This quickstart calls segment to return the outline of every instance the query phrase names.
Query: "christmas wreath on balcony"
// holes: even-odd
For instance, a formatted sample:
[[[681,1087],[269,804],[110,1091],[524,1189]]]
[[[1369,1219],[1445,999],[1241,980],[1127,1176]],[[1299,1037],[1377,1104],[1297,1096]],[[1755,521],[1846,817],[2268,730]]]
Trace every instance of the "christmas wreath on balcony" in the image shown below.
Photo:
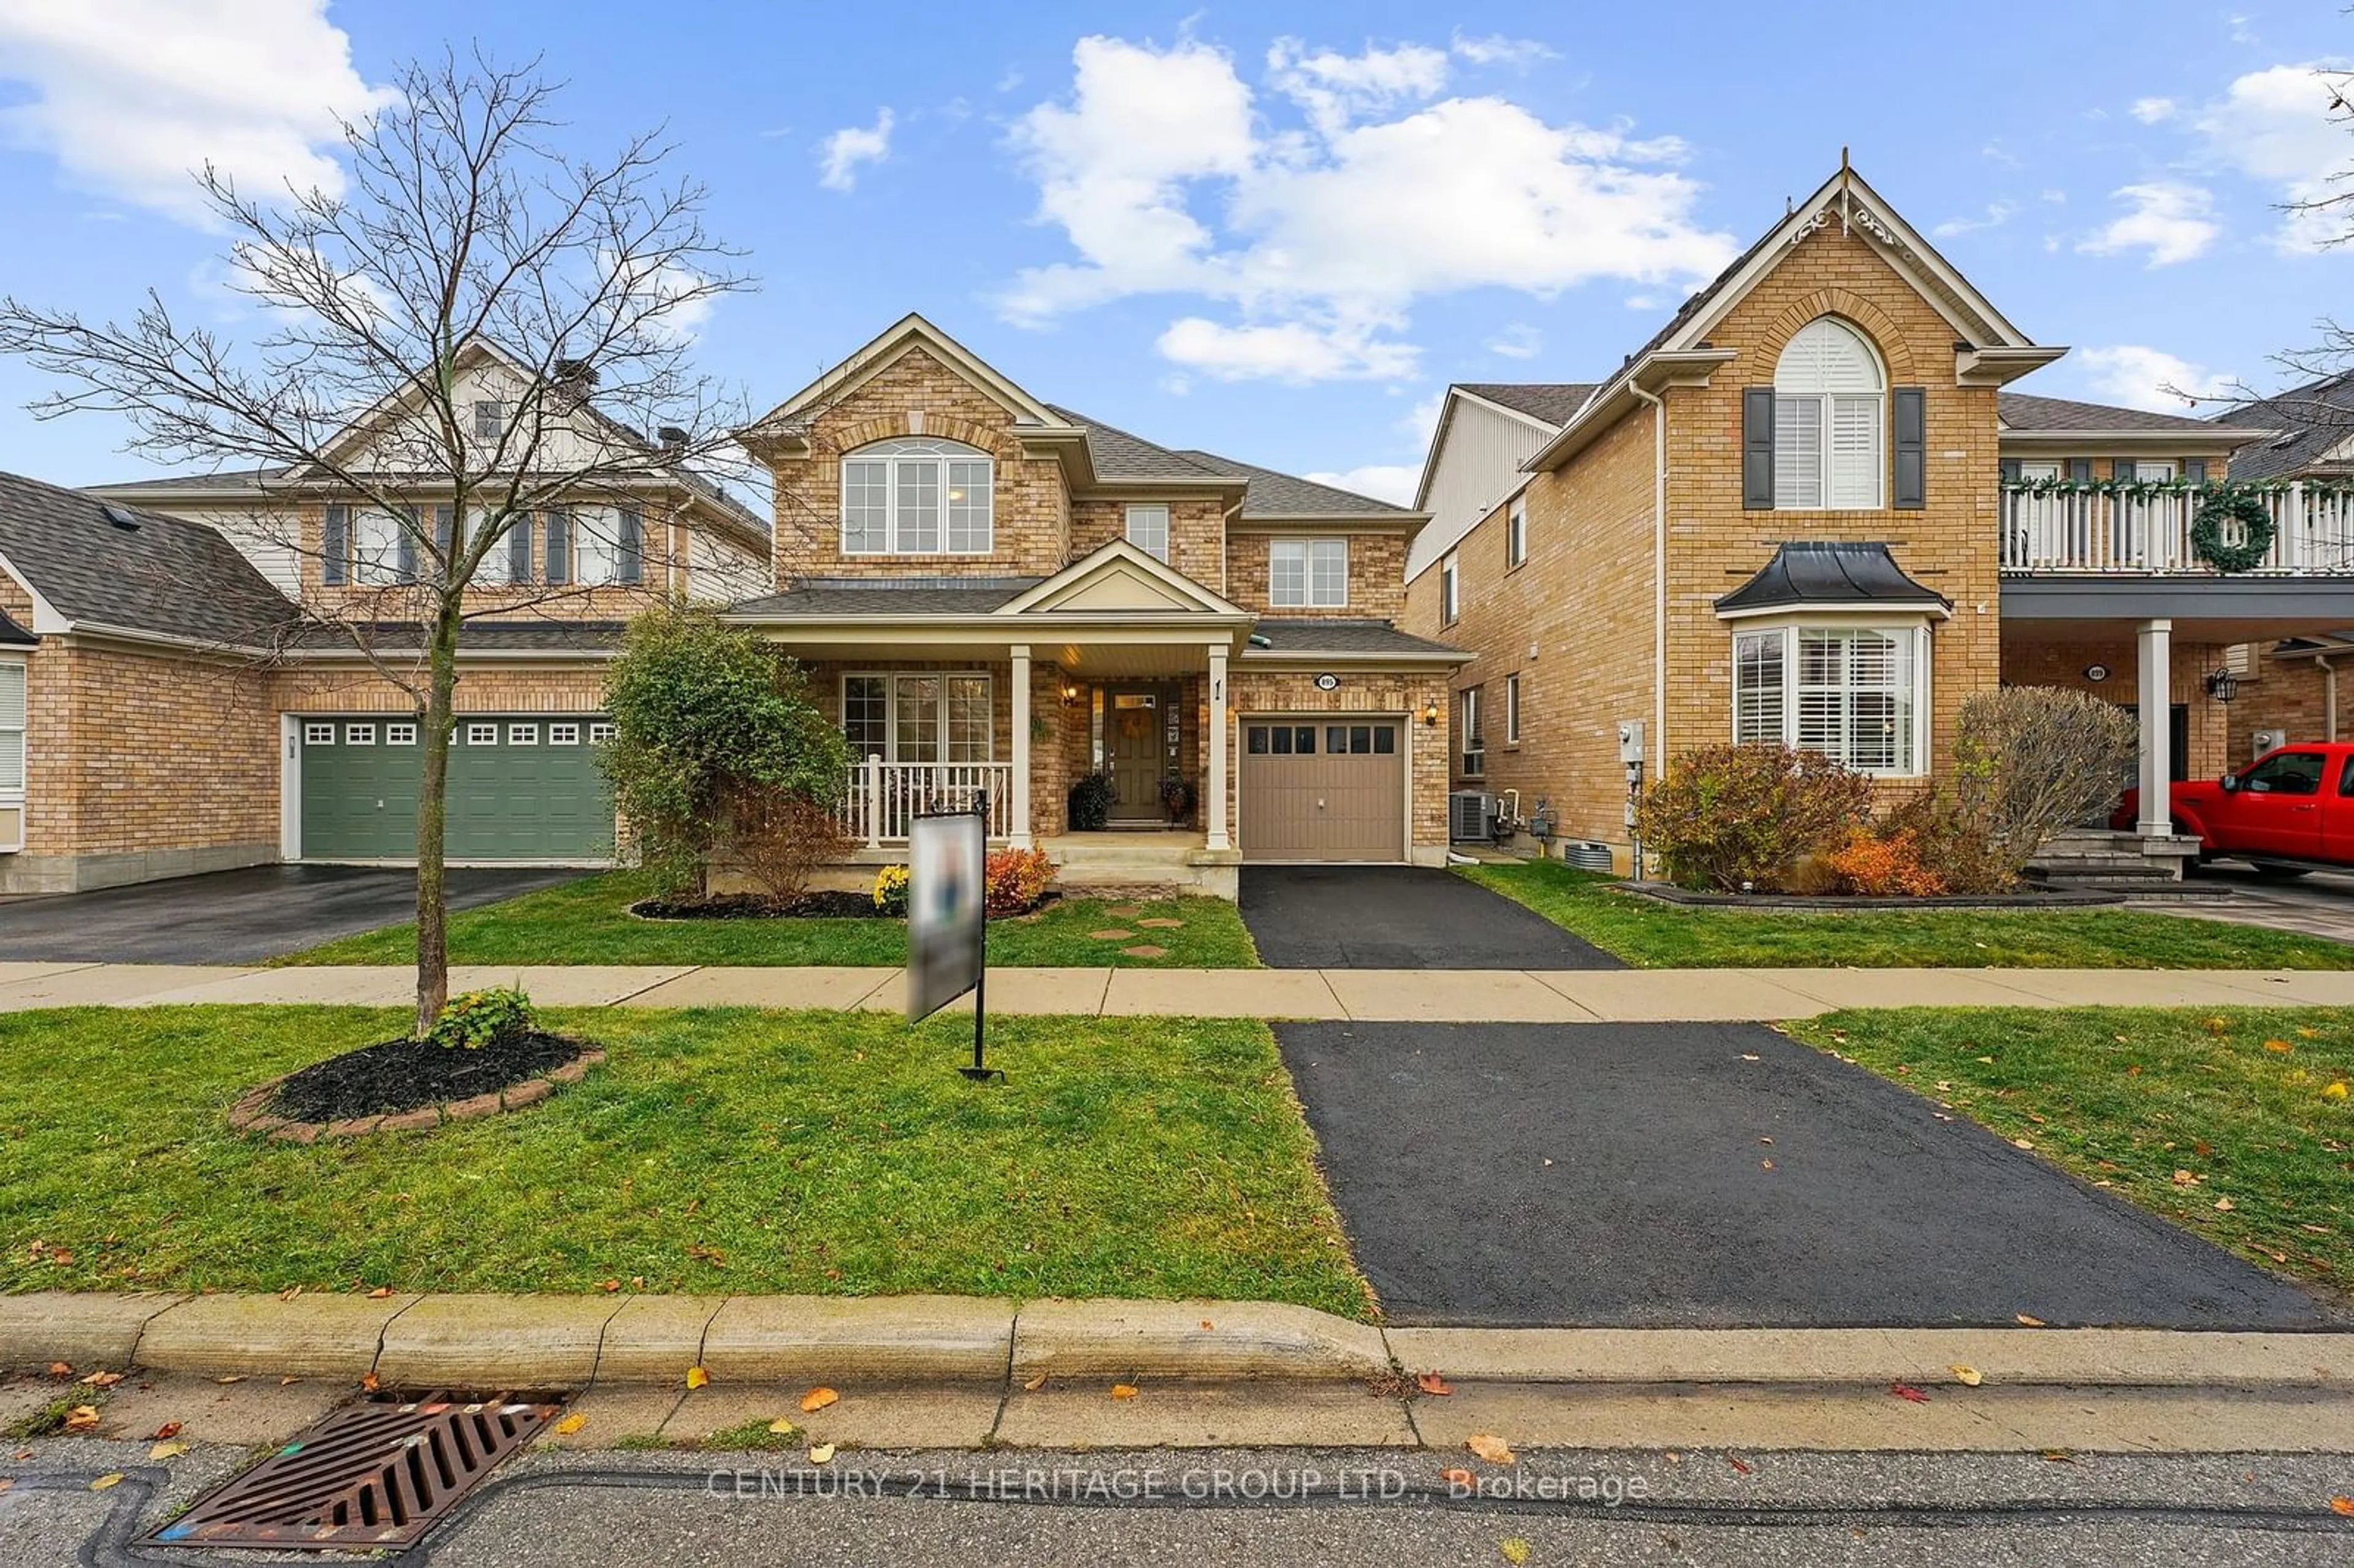
[[[2274,541],[2276,528],[2268,508],[2258,495],[2239,488],[2225,486],[2211,490],[2193,519],[2190,537],[2194,555],[2221,573],[2232,574],[2251,571],[2266,563]],[[2225,525],[2236,522],[2240,536],[2236,543],[2225,539]]]

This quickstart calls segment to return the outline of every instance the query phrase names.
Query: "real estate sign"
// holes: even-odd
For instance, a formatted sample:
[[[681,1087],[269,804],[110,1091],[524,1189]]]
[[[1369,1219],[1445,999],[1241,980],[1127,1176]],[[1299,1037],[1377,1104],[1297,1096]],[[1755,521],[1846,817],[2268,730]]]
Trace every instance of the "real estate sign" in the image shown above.
[[[910,823],[909,847],[907,1017],[911,1022],[929,1015],[981,984],[983,960],[985,819],[981,813],[971,811],[917,816]]]

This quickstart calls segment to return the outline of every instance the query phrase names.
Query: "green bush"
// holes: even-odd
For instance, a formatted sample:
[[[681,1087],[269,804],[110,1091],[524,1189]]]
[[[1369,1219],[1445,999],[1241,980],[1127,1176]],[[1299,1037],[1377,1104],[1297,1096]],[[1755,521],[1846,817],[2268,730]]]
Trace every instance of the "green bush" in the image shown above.
[[[445,1048],[473,1050],[502,1043],[510,1038],[538,1031],[537,1012],[526,995],[518,989],[489,989],[461,993],[447,1000],[427,1038],[433,1044]]]
[[[1640,799],[1637,825],[1647,853],[1658,857],[1668,880],[1691,888],[1733,892],[1781,890],[1794,867],[1844,842],[1850,826],[1867,818],[1873,789],[1870,778],[1848,770],[1819,754],[1762,742],[1702,747],[1677,757]]]
[[[1068,826],[1071,832],[1101,832],[1108,826],[1110,808],[1115,796],[1115,788],[1110,773],[1104,771],[1096,771],[1082,775],[1070,788],[1067,801]]]

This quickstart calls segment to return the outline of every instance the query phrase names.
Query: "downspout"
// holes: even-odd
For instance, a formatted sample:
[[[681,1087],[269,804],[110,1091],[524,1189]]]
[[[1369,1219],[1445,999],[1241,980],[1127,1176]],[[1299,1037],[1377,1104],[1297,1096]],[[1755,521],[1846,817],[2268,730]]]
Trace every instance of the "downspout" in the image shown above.
[[[2317,657],[2316,662],[2324,673],[2325,739],[2333,745],[2338,739],[2337,669],[2327,657]]]
[[[1653,577],[1654,599],[1652,711],[1649,748],[1658,761],[1654,778],[1665,770],[1665,742],[1667,633],[1666,521],[1667,438],[1664,399],[1630,379],[1628,388],[1637,398],[1651,407],[1654,416]],[[1644,875],[1640,843],[1637,842],[1635,873],[1638,881]]]

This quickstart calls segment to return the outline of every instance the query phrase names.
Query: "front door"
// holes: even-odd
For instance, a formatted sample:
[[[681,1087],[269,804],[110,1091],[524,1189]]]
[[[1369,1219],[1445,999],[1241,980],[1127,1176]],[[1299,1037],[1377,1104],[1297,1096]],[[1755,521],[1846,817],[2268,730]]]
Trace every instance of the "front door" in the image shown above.
[[[1115,789],[1108,817],[1115,823],[1159,822],[1165,815],[1161,801],[1162,730],[1168,696],[1161,688],[1156,687],[1106,691],[1105,755]]]

